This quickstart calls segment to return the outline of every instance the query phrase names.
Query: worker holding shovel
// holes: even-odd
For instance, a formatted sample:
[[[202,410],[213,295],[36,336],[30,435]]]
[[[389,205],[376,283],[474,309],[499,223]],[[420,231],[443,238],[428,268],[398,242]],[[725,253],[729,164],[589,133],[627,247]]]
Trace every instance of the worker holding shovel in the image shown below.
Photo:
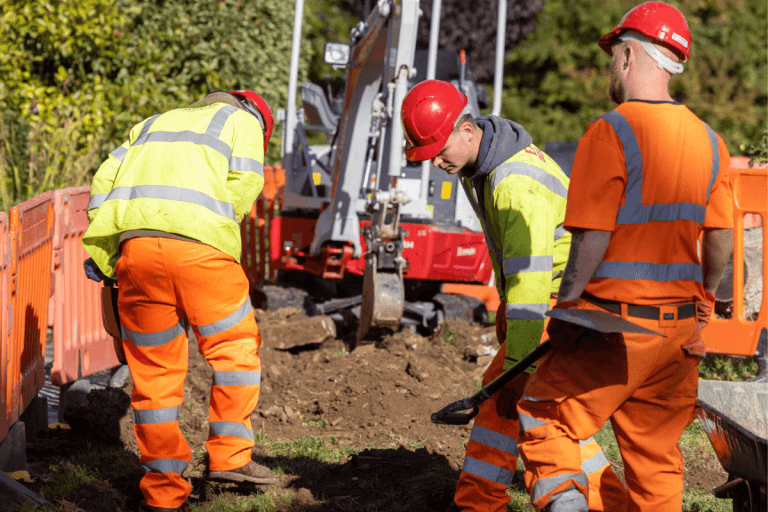
[[[593,435],[610,419],[624,462],[629,511],[678,512],[682,509],[683,463],[677,440],[694,418],[698,381],[698,362],[705,349],[699,334],[711,315],[715,289],[730,256],[732,244],[732,197],[728,180],[729,155],[723,139],[684,106],[674,101],[667,90],[672,74],[681,72],[690,52],[691,38],[685,18],[676,8],[661,2],[645,2],[627,13],[618,26],[599,40],[600,47],[611,55],[610,96],[620,106],[591,124],[580,141],[574,161],[564,225],[573,235],[569,257],[559,290],[556,310],[597,310],[631,321],[662,335],[601,333],[553,318],[547,329],[554,350],[542,357],[518,404],[521,432],[519,448],[526,467],[526,484],[536,511],[592,511],[592,489],[582,461],[579,441]],[[696,243],[703,230],[704,235],[700,258]]]
[[[562,228],[569,180],[556,163],[532,143],[532,138],[520,124],[494,116],[472,117],[467,107],[468,98],[449,82],[429,80],[416,85],[403,100],[401,119],[407,141],[406,156],[411,161],[431,160],[433,165],[450,174],[458,173],[465,191],[483,226],[496,278],[497,288],[502,301],[496,315],[497,339],[502,346],[482,379],[485,386],[539,345],[544,330],[546,314],[558,288],[569,250],[570,235]],[[503,512],[510,499],[506,492],[512,481],[518,460],[517,442],[519,426],[516,404],[533,368],[505,385],[479,406],[454,500],[462,511]],[[592,490],[590,506],[592,510],[623,511],[624,495],[621,485],[594,439],[587,437],[583,439],[582,451]]]

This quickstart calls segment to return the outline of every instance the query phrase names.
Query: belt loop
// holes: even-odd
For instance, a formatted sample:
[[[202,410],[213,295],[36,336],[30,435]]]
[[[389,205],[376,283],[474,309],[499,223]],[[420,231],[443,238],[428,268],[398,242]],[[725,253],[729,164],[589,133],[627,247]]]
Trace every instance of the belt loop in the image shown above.
[[[621,301],[620,306],[620,314],[622,318],[627,318],[628,316],[628,304]]]

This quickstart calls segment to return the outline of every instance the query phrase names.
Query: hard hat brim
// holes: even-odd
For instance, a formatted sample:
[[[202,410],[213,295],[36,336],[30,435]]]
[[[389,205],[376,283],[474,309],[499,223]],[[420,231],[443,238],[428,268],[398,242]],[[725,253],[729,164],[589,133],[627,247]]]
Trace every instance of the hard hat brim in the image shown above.
[[[445,141],[442,142],[438,141],[427,145],[414,147],[406,151],[406,158],[412,162],[417,162],[431,160],[438,155],[445,145]]]
[[[604,35],[599,39],[598,43],[601,49],[611,56],[613,55],[612,48],[616,36],[620,31],[614,29],[610,32]]]

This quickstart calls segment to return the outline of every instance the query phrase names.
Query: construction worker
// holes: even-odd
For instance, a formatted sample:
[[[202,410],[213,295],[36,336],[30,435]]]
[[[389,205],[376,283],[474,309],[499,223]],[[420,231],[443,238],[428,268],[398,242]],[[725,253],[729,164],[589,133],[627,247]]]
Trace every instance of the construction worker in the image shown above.
[[[663,335],[602,334],[551,319],[547,329],[555,350],[544,356],[518,404],[521,429],[519,449],[526,466],[525,481],[535,509],[555,512],[591,510],[591,489],[580,463],[579,440],[594,435],[610,419],[622,454],[629,511],[678,512],[682,509],[683,461],[676,442],[693,419],[698,387],[698,362],[706,350],[699,334],[711,317],[715,289],[730,257],[733,237],[732,196],[728,180],[729,152],[722,138],[668,93],[671,74],[680,73],[690,54],[691,36],[683,13],[666,3],[651,1],[631,9],[614,29],[599,39],[599,46],[612,56],[610,71],[610,96],[619,106],[591,124],[580,141],[573,166],[564,226],[574,236],[555,307],[605,310]],[[701,258],[696,243],[702,233]]]
[[[431,160],[432,165],[450,174],[457,174],[483,226],[496,278],[496,286],[502,301],[496,314],[497,337],[501,347],[483,377],[483,386],[517,362],[540,343],[545,325],[545,314],[554,302],[551,296],[558,288],[570,245],[570,234],[562,228],[569,180],[556,163],[532,143],[532,137],[517,123],[495,116],[474,117],[469,113],[467,97],[449,82],[430,80],[418,84],[404,97],[401,119],[407,141],[406,156],[411,161]],[[455,497],[456,504],[464,511],[503,512],[510,499],[506,492],[513,479],[518,460],[517,443],[519,425],[515,405],[531,372],[531,368],[481,405],[473,427]],[[624,502],[622,487],[597,443],[590,436],[583,438],[584,466],[595,486],[593,497],[594,510],[622,511]]]
[[[251,461],[254,437],[249,416],[257,404],[260,386],[259,334],[249,298],[249,283],[239,262],[241,253],[240,222],[252,207],[263,186],[263,158],[273,127],[273,115],[265,100],[252,91],[213,92],[195,104],[150,117],[133,127],[126,142],[113,151],[94,176],[88,208],[89,226],[82,243],[96,266],[108,278],[116,278],[119,293],[117,303],[124,353],[133,381],[132,404],[134,429],[146,473],[139,485],[145,499],[139,511],[189,511],[190,484],[182,475],[192,456],[178,423],[188,362],[188,327],[194,331],[201,353],[214,369],[209,408],[208,479],[216,481],[267,484],[276,482],[270,470]]]

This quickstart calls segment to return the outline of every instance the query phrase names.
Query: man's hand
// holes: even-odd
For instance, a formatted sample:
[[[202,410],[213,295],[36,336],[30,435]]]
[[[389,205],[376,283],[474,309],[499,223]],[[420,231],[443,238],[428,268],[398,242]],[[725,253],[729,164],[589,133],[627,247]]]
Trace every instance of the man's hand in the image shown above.
[[[715,296],[708,292],[706,292],[706,299],[703,301],[696,301],[697,319],[699,333],[707,326],[712,316],[715,303]]]
[[[547,329],[550,341],[554,349],[560,351],[570,351],[575,347],[579,340],[589,329],[572,323],[563,321],[550,317]],[[577,303],[573,301],[558,303],[553,309],[576,309]]]
[[[498,415],[506,419],[518,419],[516,405],[520,397],[518,393],[514,389],[510,389],[510,387],[503,387],[497,392],[496,403],[496,410]]]
[[[506,303],[502,300],[499,305],[497,309],[495,323],[497,340],[499,344],[505,343],[506,339],[507,324],[506,317]]]

